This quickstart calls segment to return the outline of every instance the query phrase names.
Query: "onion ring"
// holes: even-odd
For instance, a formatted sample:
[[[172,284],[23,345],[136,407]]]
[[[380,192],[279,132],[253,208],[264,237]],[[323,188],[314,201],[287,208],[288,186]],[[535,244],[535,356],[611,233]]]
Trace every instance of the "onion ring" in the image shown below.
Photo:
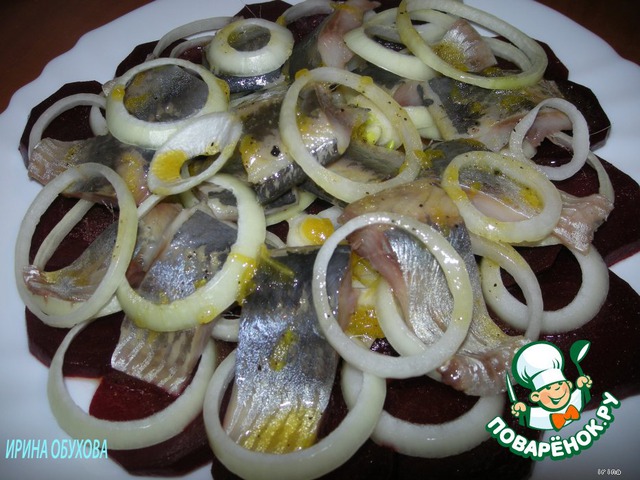
[[[466,337],[472,316],[473,303],[471,286],[464,262],[446,239],[432,227],[411,218],[389,213],[381,212],[361,215],[350,220],[334,232],[319,250],[314,266],[312,286],[313,300],[321,328],[326,338],[342,358],[364,372],[388,378],[408,378],[425,374],[437,368],[455,353]],[[391,225],[403,229],[416,236],[432,253],[444,271],[454,302],[451,323],[441,338],[422,353],[415,355],[392,357],[373,352],[355,343],[343,331],[332,312],[326,289],[327,267],[333,252],[339,243],[350,234],[361,228],[379,224]]]
[[[75,403],[66,387],[62,371],[66,352],[70,344],[77,334],[88,325],[88,321],[74,326],[65,337],[52,359],[48,375],[47,392],[52,412],[61,428],[74,438],[89,439],[99,438],[106,440],[110,449],[125,450],[143,448],[169,439],[180,433],[201,412],[207,386],[215,368],[216,353],[213,342],[209,341],[201,357],[199,365],[191,382],[177,399],[163,410],[142,419],[127,421],[112,421],[99,419],[88,414]]]
[[[252,274],[260,249],[264,242],[266,229],[263,211],[258,204],[253,191],[241,181],[229,175],[218,174],[209,180],[214,183],[231,190],[236,197],[239,212],[237,237],[224,264],[207,283],[190,295],[167,304],[158,304],[146,299],[135,292],[126,279],[118,287],[117,296],[123,310],[138,326],[158,331],[175,331],[210,322],[234,303],[240,294],[243,280],[248,280]]]
[[[326,67],[321,67],[313,70],[300,71],[294,82],[287,91],[280,111],[280,134],[285,145],[297,164],[303,169],[308,176],[327,192],[337,198],[349,203],[365,196],[415,179],[420,169],[419,156],[422,152],[422,144],[419,134],[406,112],[383,90],[374,84],[370,77],[364,77],[341,69]],[[374,103],[388,118],[402,140],[405,152],[405,162],[399,173],[394,178],[377,183],[362,183],[348,179],[319,165],[305,145],[296,121],[296,106],[298,97],[303,87],[312,81],[342,84],[357,91]]]
[[[135,201],[123,179],[111,169],[103,165],[94,163],[85,163],[66,170],[46,185],[35,198],[23,220],[18,234],[15,253],[15,272],[19,293],[27,308],[46,324],[58,327],[70,327],[87,319],[92,318],[110,301],[119,285],[125,278],[125,274],[135,248],[138,220]],[[43,298],[30,292],[26,286],[22,275],[24,270],[29,264],[29,251],[37,224],[52,202],[70,185],[76,180],[99,175],[105,177],[113,186],[118,200],[119,210],[117,235],[109,266],[103,278],[89,299],[81,303],[52,298]],[[64,224],[55,228],[50,238],[45,244],[45,251],[35,255],[39,262],[34,265],[42,270],[53,251],[53,241],[62,239],[80,219],[89,206],[87,202],[82,202],[65,216]]]
[[[211,448],[216,456],[229,470],[243,478],[269,480],[276,478],[283,480],[296,480],[300,478],[315,478],[331,471],[346,462],[371,435],[382,410],[386,393],[386,386],[384,380],[373,375],[365,374],[361,391],[355,400],[346,417],[335,430],[311,447],[285,454],[273,454],[251,451],[237,444],[227,435],[220,421],[220,409],[224,392],[233,378],[236,354],[235,350],[222,362],[214,374],[207,391],[204,403],[204,420]],[[343,387],[350,381],[353,369],[346,365],[343,370]]]

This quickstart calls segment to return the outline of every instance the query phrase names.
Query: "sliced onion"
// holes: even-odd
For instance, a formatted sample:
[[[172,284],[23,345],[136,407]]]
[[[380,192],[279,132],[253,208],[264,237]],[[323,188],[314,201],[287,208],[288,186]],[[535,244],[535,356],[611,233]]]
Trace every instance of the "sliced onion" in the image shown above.
[[[281,108],[279,126],[281,136],[285,145],[297,164],[302,168],[309,177],[328,193],[341,200],[350,203],[366,195],[408,182],[415,179],[420,169],[419,157],[422,153],[422,145],[420,137],[408,114],[383,90],[374,84],[370,77],[364,77],[338,68],[322,67],[313,70],[300,72],[286,94]],[[387,117],[402,140],[405,153],[405,162],[399,173],[393,178],[379,183],[362,183],[348,179],[320,165],[306,147],[296,121],[296,107],[299,94],[304,86],[313,81],[344,85],[362,94],[375,104]]]
[[[437,126],[435,123],[433,118],[427,107],[421,106],[405,106],[404,108],[413,122],[422,138],[434,140],[443,140]]]
[[[288,220],[301,213],[308,207],[310,206],[317,197],[313,194],[304,190],[300,190],[297,194],[299,198],[298,202],[284,209],[275,211],[272,213],[266,215],[266,222],[268,226],[274,225],[280,222]]]
[[[573,127],[573,135],[570,137],[565,134],[560,134],[565,142],[570,139],[573,155],[570,162],[557,167],[547,166],[538,166],[547,176],[550,180],[559,181],[570,178],[583,167],[588,157],[590,145],[588,125],[583,115],[572,103],[560,98],[550,98],[542,101],[521,119],[513,130],[509,142],[509,151],[517,158],[526,159],[523,149],[525,137],[533,124],[540,110],[546,107],[554,108],[564,113],[571,120]]]
[[[485,426],[492,419],[501,414],[504,408],[505,399],[504,395],[480,397],[472,408],[454,420],[438,424],[417,424],[399,419],[383,410],[371,438],[377,443],[388,447],[401,454],[423,458],[442,458],[459,454],[468,451],[489,438],[489,434]],[[347,405],[350,409],[361,391],[362,374],[355,370],[348,382],[343,382],[343,395]]]
[[[146,299],[135,292],[126,280],[122,282],[117,291],[118,299],[123,310],[138,326],[158,331],[175,331],[210,322],[232,305],[236,301],[242,290],[243,282],[249,280],[255,267],[260,249],[264,242],[266,229],[263,211],[256,199],[254,192],[241,181],[229,175],[220,174],[208,180],[215,184],[231,190],[236,197],[239,215],[237,239],[231,248],[227,258],[220,270],[203,286],[190,295],[166,304],[158,304]]]
[[[79,222],[94,204],[94,202],[80,199],[65,215],[61,221],[56,224],[42,242],[33,260],[33,265],[42,269],[47,263],[71,229]],[[43,305],[47,306],[41,310],[45,311],[50,315],[66,315],[73,309],[75,304],[72,302],[52,297],[48,297]],[[93,317],[97,318],[112,314],[122,310],[115,295],[112,296],[108,303],[97,312]],[[39,300],[41,297],[34,297]]]
[[[156,194],[166,196],[182,193],[199,184],[212,176],[220,170],[232,155],[242,131],[242,123],[236,116],[228,112],[219,112],[204,115],[197,117],[185,125],[167,140],[155,153],[150,164],[147,182],[150,191]],[[218,155],[216,159],[206,168],[196,175],[183,177],[183,168],[187,161],[198,156],[213,156]]]
[[[294,42],[293,36],[290,30],[276,23],[260,18],[249,18],[235,21],[220,29],[207,48],[206,55],[211,68],[217,74],[221,74],[246,77],[268,73],[279,69],[288,59],[292,53]],[[232,37],[252,30],[257,29],[265,31],[269,36],[268,42],[263,46],[255,50],[239,50],[233,45]]]
[[[399,42],[400,38],[395,25],[389,24],[395,20],[397,8],[391,8],[370,17],[362,26],[348,32],[344,37],[344,41],[353,52],[370,63],[389,71],[401,77],[419,81],[425,81],[434,77],[437,73],[420,59],[406,50],[397,52],[386,47],[369,36],[370,31],[375,32],[384,26],[386,33],[393,33],[384,37],[389,40]],[[440,38],[456,19],[445,14],[431,10],[418,10],[411,13],[411,19],[430,22],[415,28],[424,41],[431,43]]]
[[[587,159],[587,163],[593,167],[597,174],[599,183],[599,193],[609,200],[613,205],[615,202],[615,192],[609,175],[603,166],[600,160],[593,152],[589,152]],[[555,141],[562,140],[562,136],[556,134]]]
[[[490,241],[482,237],[471,234],[473,254],[483,257],[481,264],[481,282],[485,301],[500,316],[494,307],[495,297],[494,290],[496,284],[492,280],[501,267],[507,271],[515,280],[522,291],[526,301],[526,323],[524,327],[525,337],[533,341],[537,340],[541,331],[544,307],[541,289],[537,277],[525,259],[510,245]],[[488,269],[492,270],[490,275]]]
[[[106,112],[106,118],[111,134],[123,143],[136,145],[147,148],[158,148],[164,143],[176,132],[196,116],[227,110],[229,93],[226,83],[216,77],[204,67],[185,60],[174,58],[160,58],[145,62],[134,67],[104,87],[107,93]],[[191,71],[201,78],[208,85],[209,93],[207,99],[201,110],[186,118],[174,121],[162,122],[149,122],[137,118],[128,111],[124,104],[124,100],[126,89],[130,81],[139,73],[165,65],[175,65]]]
[[[434,70],[429,67],[418,58],[407,52],[397,52],[386,47],[368,36],[366,32],[366,28],[363,26],[350,31],[344,36],[344,40],[349,49],[362,58],[377,66],[402,77],[418,81],[425,81],[433,78],[436,74]]]
[[[277,22],[282,25],[287,25],[303,17],[314,15],[327,15],[334,12],[334,3],[330,0],[306,0],[291,6],[278,18]]]
[[[238,342],[240,323],[240,318],[226,318],[223,313],[219,318],[215,320],[215,323],[212,329],[211,336],[215,339],[227,342]]]
[[[466,337],[471,320],[473,304],[471,284],[464,262],[446,239],[432,227],[411,218],[389,213],[379,212],[355,217],[334,232],[319,250],[314,266],[314,275],[312,283],[313,300],[321,328],[328,341],[345,360],[364,372],[388,378],[408,378],[425,374],[435,369],[455,353]],[[356,343],[345,334],[333,314],[326,289],[327,267],[334,250],[341,241],[358,229],[378,224],[389,225],[405,230],[418,238],[432,253],[440,265],[446,277],[454,302],[451,321],[446,331],[439,340],[420,353],[413,355],[394,357],[378,354]]]
[[[85,93],[81,93],[68,96],[57,101],[45,110],[38,118],[32,127],[29,137],[28,150],[28,154],[30,159],[34,147],[42,138],[44,132],[51,122],[62,113],[78,106],[93,106],[104,109],[106,106],[106,98],[100,95]],[[90,124],[95,135],[104,134],[104,126],[92,115],[93,120]]]
[[[443,173],[442,186],[456,204],[467,227],[471,232],[495,241],[510,243],[517,243],[540,240],[550,235],[559,220],[562,208],[562,200],[556,187],[530,162],[523,162],[507,156],[492,152],[479,151],[459,155],[452,160]],[[459,183],[459,172],[464,168],[486,169],[490,171],[497,170],[533,192],[543,203],[543,209],[537,214],[519,221],[502,221],[484,214],[473,203]]]
[[[382,411],[386,392],[386,386],[384,380],[373,375],[364,375],[360,392],[354,400],[346,417],[329,435],[310,447],[286,454],[273,454],[251,451],[237,444],[227,435],[220,421],[220,410],[224,393],[232,379],[235,372],[235,361],[236,355],[235,350],[220,364],[211,381],[205,398],[203,415],[210,445],[216,457],[233,473],[247,479],[265,479],[294,480],[302,478],[316,478],[333,470],[347,461],[370,436]],[[346,366],[343,370],[343,386],[351,381],[353,373],[352,367]]]
[[[606,299],[609,288],[609,271],[604,261],[593,245],[587,254],[581,254],[576,249],[568,248],[580,265],[582,276],[582,283],[578,292],[572,301],[564,307],[557,310],[543,312],[541,330],[543,334],[564,333],[578,328],[589,322],[600,310]],[[507,290],[502,280],[499,266],[491,262],[482,262],[481,269],[483,284],[491,285],[491,295],[486,296],[487,303],[503,321],[521,330],[528,329],[529,321],[526,307]]]
[[[134,250],[136,240],[138,220],[135,201],[124,180],[111,169],[101,164],[85,163],[69,169],[59,175],[46,185],[35,198],[22,222],[17,239],[15,255],[15,275],[20,295],[27,308],[46,324],[58,327],[70,327],[89,318],[93,318],[110,300],[123,280]],[[34,232],[42,216],[59,194],[75,181],[101,175],[110,182],[115,191],[119,208],[117,235],[109,266],[99,284],[89,299],[83,302],[72,302],[51,297],[46,298],[33,294],[26,286],[23,277],[24,269],[29,266],[29,252]],[[44,269],[46,262],[54,252],[54,241],[61,241],[80,219],[89,206],[87,202],[83,202],[68,213],[60,227],[55,227],[53,234],[45,243],[45,252],[36,254],[39,263],[34,264],[37,269]]]
[[[150,60],[159,57],[166,48],[174,42],[183,39],[202,33],[216,31],[233,21],[236,17],[213,17],[211,18],[201,19],[185,24],[173,29],[162,36],[147,59]]]
[[[66,387],[63,373],[64,357],[70,344],[77,334],[87,326],[86,322],[77,325],[70,330],[57,350],[49,368],[47,392],[52,412],[61,428],[72,437],[82,439],[100,439],[106,441],[110,449],[121,450],[137,449],[157,444],[173,437],[183,431],[201,412],[207,386],[215,368],[216,352],[212,341],[208,342],[200,360],[198,367],[191,382],[177,399],[162,411],[141,419],[126,421],[111,421],[96,418],[87,413],[75,403]]]
[[[420,58],[425,64],[443,75],[462,82],[490,89],[515,89],[535,84],[541,79],[547,65],[547,57],[541,46],[535,41],[516,28],[500,19],[488,13],[462,3],[444,0],[402,0],[398,8],[396,22],[402,41],[416,57]],[[459,70],[438,56],[423,40],[412,23],[410,15],[414,11],[419,9],[433,9],[445,12],[466,19],[498,34],[511,42],[522,51],[528,60],[527,64],[518,65],[523,71],[519,73],[496,77],[487,77]]]

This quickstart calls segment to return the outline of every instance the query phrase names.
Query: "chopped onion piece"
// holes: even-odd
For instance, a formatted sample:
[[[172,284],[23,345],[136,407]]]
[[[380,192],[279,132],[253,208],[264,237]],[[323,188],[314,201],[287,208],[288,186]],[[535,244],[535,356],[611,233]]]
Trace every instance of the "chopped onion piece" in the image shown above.
[[[374,83],[370,77],[364,77],[338,68],[323,67],[312,70],[301,71],[286,93],[281,109],[279,126],[282,139],[288,150],[296,162],[312,180],[328,193],[345,202],[350,203],[366,195],[408,182],[415,179],[420,169],[419,156],[422,152],[422,143],[415,126],[408,115],[392,97]],[[364,95],[387,117],[402,140],[405,154],[405,161],[398,175],[388,180],[375,183],[363,183],[348,179],[320,165],[306,147],[297,124],[296,106],[300,92],[309,83],[313,81],[344,85]]]
[[[235,350],[220,364],[211,381],[205,398],[203,414],[211,448],[216,456],[229,470],[243,478],[270,480],[276,478],[280,480],[307,478],[316,478],[333,470],[347,461],[370,436],[382,411],[386,392],[386,386],[384,380],[373,375],[364,374],[361,389],[344,420],[328,435],[310,447],[285,454],[274,454],[251,451],[237,444],[227,435],[220,421],[220,410],[224,394],[235,373],[235,361],[236,355]],[[343,388],[351,381],[354,374],[352,367],[346,365],[343,369]]]
[[[231,248],[227,258],[223,265],[207,283],[196,290],[193,294],[166,304],[158,304],[146,299],[135,292],[126,280],[122,282],[117,291],[118,299],[124,311],[138,326],[158,331],[176,331],[212,321],[235,302],[240,295],[245,282],[250,280],[257,261],[260,249],[264,242],[266,229],[264,213],[257,201],[254,192],[241,181],[230,175],[220,174],[208,180],[232,191],[236,198],[239,215],[237,239]]]
[[[425,374],[437,368],[455,353],[466,337],[471,320],[473,304],[471,284],[464,262],[448,241],[432,227],[411,218],[389,213],[381,212],[361,215],[352,219],[339,228],[326,241],[318,253],[314,266],[314,275],[312,284],[313,300],[321,328],[328,341],[345,360],[363,371],[386,378],[408,378]],[[454,302],[451,321],[446,331],[439,340],[419,354],[397,357],[392,357],[376,353],[356,343],[344,333],[332,312],[326,288],[327,267],[334,250],[341,241],[358,229],[378,224],[389,225],[405,230],[418,238],[432,253],[440,265],[446,277]]]
[[[236,116],[228,112],[220,112],[199,116],[189,122],[168,139],[155,153],[150,164],[148,176],[148,186],[150,191],[156,194],[166,196],[184,192],[211,177],[220,170],[232,155],[242,131],[242,124]],[[218,156],[210,165],[195,176],[182,176],[183,168],[187,161],[198,156],[214,156]]]
[[[459,155],[452,160],[443,173],[442,186],[456,204],[467,227],[471,232],[495,241],[510,243],[530,242],[540,240],[550,235],[560,218],[562,207],[561,197],[555,186],[530,162],[525,162],[495,152],[478,151]],[[459,182],[460,171],[464,168],[492,171],[509,178],[527,192],[528,199],[523,198],[522,202],[529,203],[534,196],[537,202],[542,203],[542,209],[536,214],[526,218],[525,213],[517,210],[518,204],[514,205],[517,214],[525,218],[518,221],[503,221],[485,214],[476,207],[467,193],[463,189]]]
[[[174,58],[160,58],[142,63],[132,68],[122,75],[105,85],[105,90],[107,94],[106,109],[106,116],[107,124],[112,135],[122,142],[148,148],[158,148],[172,135],[195,117],[210,113],[225,111],[228,107],[229,92],[226,83],[216,77],[204,67],[185,60]],[[126,89],[135,76],[144,71],[166,65],[176,65],[192,72],[202,79],[208,87],[208,95],[205,103],[201,109],[193,115],[176,121],[156,122],[145,121],[135,117],[125,107],[124,100]]]
[[[569,249],[580,265],[582,276],[582,283],[578,292],[572,301],[564,307],[557,310],[543,312],[541,330],[543,334],[563,333],[579,328],[589,322],[600,310],[606,299],[609,288],[609,270],[596,248],[592,246],[587,254],[582,254],[573,248]],[[502,280],[499,265],[492,262],[481,262],[481,273],[484,287],[490,284],[492,293],[486,296],[487,303],[503,321],[521,330],[527,329],[529,325],[529,318],[527,314],[527,307],[509,293]]]
[[[459,81],[490,89],[514,89],[532,85],[541,79],[547,65],[547,57],[541,46],[535,41],[516,28],[491,14],[459,2],[440,0],[403,0],[398,7],[396,21],[399,33],[403,42],[415,56],[421,59],[425,64],[443,75]],[[419,9],[433,9],[445,12],[468,20],[496,33],[510,41],[525,54],[529,63],[522,65],[518,65],[523,71],[519,73],[496,77],[484,76],[459,70],[438,56],[433,50],[421,37],[412,23],[411,18],[412,12]]]
[[[87,413],[75,403],[66,387],[63,372],[64,357],[70,344],[77,334],[89,324],[85,322],[77,325],[70,330],[57,350],[49,368],[47,392],[52,412],[61,428],[72,437],[82,439],[104,439],[110,449],[123,450],[137,449],[157,444],[175,436],[184,430],[201,412],[207,386],[215,368],[216,354],[213,342],[209,341],[203,353],[192,381],[175,401],[161,411],[141,419],[126,421],[111,421],[96,418]]]
[[[207,59],[214,73],[219,74],[247,77],[268,73],[279,69],[288,59],[292,52],[294,43],[293,34],[286,28],[276,23],[259,18],[248,18],[233,22],[218,31],[206,50]],[[236,39],[250,37],[255,34],[265,40],[258,48],[250,50],[244,45],[238,45]]]
[[[15,275],[20,295],[27,308],[46,324],[58,327],[69,327],[96,316],[111,299],[119,285],[124,279],[136,242],[138,219],[135,201],[124,180],[116,173],[104,165],[93,163],[84,163],[63,172],[46,185],[35,198],[22,222],[17,239],[15,255]],[[83,302],[72,302],[50,297],[46,298],[33,294],[26,286],[23,277],[23,272],[29,265],[29,252],[35,230],[42,216],[59,194],[75,181],[95,176],[102,176],[109,181],[115,190],[119,208],[117,235],[109,266],[99,284],[89,299]],[[54,241],[60,242],[88,209],[88,202],[81,202],[79,207],[75,207],[64,217],[62,226],[56,227],[45,244],[43,253],[35,254],[39,263],[33,265],[39,269],[44,269],[46,263],[52,254]]]

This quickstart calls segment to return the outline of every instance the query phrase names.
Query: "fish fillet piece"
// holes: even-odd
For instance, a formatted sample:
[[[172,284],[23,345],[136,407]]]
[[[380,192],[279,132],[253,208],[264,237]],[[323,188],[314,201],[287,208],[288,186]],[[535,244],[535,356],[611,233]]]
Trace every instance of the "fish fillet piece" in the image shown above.
[[[158,303],[169,302],[188,296],[195,291],[200,283],[207,281],[223,264],[236,237],[236,229],[224,222],[218,220],[202,209],[197,208],[193,210],[183,210],[166,229],[173,234],[157,240],[163,244],[157,248],[157,256],[150,264],[137,289],[138,293]],[[210,337],[214,322],[188,329],[172,332],[158,332],[137,326],[126,317],[121,328],[120,338],[112,356],[111,364],[116,369],[165,389],[171,394],[179,394],[185,387]]]
[[[237,351],[236,374],[230,402],[224,421],[225,430],[238,443],[249,449],[263,452],[284,453],[307,447],[315,443],[319,422],[329,401],[339,357],[321,333],[311,296],[312,267],[318,248],[272,250],[270,262],[261,265],[255,277],[256,289],[243,306]],[[349,250],[341,247],[330,261],[327,288],[336,309],[339,288],[349,263]]]
[[[445,383],[470,395],[490,395],[504,391],[504,376],[515,353],[526,341],[522,336],[511,337],[505,334],[489,316],[482,294],[478,269],[472,250],[469,234],[455,206],[443,190],[431,179],[423,179],[370,196],[348,206],[345,211],[342,222],[365,212],[383,211],[407,215],[433,226],[445,236],[463,259],[471,280],[474,303],[472,322],[467,336],[457,353],[437,370],[436,375]],[[395,229],[372,226],[355,233],[349,240],[353,249],[372,264],[390,284],[411,329],[427,345],[437,341],[452,319],[453,299],[441,268],[429,250],[409,233]]]

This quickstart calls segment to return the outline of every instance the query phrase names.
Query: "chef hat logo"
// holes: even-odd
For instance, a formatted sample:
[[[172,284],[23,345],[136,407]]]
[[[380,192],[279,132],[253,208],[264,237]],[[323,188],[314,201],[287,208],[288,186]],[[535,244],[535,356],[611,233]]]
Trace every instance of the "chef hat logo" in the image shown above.
[[[519,350],[514,358],[512,365],[512,372],[515,379],[523,386],[533,391],[538,391],[546,386],[559,382],[566,381],[563,371],[564,363],[564,358],[561,351],[554,345],[548,342],[540,341],[528,344]]]

